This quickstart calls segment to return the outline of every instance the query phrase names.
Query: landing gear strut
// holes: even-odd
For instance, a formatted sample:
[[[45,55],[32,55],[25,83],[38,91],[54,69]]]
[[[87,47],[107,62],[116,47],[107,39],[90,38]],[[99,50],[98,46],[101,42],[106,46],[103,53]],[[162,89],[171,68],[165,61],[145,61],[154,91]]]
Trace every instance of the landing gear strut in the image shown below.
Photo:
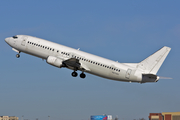
[[[72,71],[72,76],[74,77],[78,77],[76,76],[78,75],[76,71],[74,71],[73,73]]]

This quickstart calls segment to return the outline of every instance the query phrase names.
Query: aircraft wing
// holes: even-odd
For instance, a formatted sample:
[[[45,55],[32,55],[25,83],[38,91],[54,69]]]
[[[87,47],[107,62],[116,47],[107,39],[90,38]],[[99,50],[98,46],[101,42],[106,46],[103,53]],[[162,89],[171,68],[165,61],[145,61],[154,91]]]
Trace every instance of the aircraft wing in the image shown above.
[[[79,62],[79,60],[75,58],[72,58],[68,59],[62,62],[68,67],[72,67],[76,69],[79,69],[85,71],[90,71],[90,69],[84,64]]]

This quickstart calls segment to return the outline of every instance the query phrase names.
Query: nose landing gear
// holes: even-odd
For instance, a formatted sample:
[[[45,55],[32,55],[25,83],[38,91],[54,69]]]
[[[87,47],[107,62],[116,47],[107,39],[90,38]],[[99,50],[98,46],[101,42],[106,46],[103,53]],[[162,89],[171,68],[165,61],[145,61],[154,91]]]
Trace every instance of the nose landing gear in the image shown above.
[[[16,57],[19,58],[20,56],[20,54],[16,54]]]

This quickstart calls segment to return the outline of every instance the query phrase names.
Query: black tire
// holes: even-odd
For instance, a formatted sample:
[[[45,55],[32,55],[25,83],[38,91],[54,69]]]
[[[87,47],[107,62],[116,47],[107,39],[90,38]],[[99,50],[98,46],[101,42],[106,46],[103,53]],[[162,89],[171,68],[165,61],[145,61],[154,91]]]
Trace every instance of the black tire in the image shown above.
[[[81,78],[85,78],[87,76],[83,73],[81,73],[80,76]]]
[[[16,54],[16,57],[19,58],[21,56],[18,54]]]
[[[77,75],[77,72],[73,71],[75,72],[72,72],[72,76],[75,77],[77,77],[78,73]]]

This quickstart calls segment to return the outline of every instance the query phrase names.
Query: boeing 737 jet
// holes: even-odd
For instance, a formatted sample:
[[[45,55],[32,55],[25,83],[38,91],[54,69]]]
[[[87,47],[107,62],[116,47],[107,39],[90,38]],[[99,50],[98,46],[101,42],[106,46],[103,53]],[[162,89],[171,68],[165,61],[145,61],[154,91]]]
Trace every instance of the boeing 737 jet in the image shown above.
[[[78,50],[80,49],[75,49],[59,44],[42,39],[30,36],[24,35],[17,35],[15,36],[6,38],[5,40],[8,45],[12,47],[12,50],[16,51],[18,54],[15,56],[18,58],[20,57],[20,53],[23,52],[40,58],[45,59],[47,63],[56,67],[60,68],[64,67],[73,70],[72,75],[74,78],[78,75],[76,71],[79,70],[83,72],[80,75],[81,79],[86,77],[85,72],[105,78],[113,80],[128,82],[136,82],[141,83],[152,82],[156,82],[158,81],[160,77],[156,75],[156,74],[167,56],[171,49],[171,48],[165,46],[144,60],[139,63],[121,63],[104,58],[91,54]]]

